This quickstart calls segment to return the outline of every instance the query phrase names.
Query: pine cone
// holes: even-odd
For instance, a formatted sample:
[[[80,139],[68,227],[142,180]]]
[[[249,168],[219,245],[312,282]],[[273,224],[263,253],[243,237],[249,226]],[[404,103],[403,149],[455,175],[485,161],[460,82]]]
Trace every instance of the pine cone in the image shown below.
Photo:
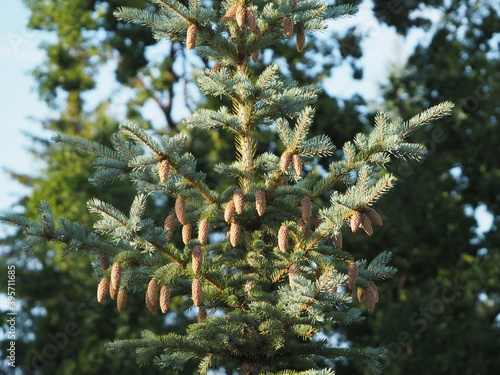
[[[107,278],[103,277],[98,285],[97,292],[97,300],[98,302],[102,302],[105,298],[108,292],[109,286],[109,281]]]
[[[288,272],[289,276],[289,283],[291,288],[294,289],[299,285],[293,281],[294,278],[300,275],[300,270],[296,263],[293,263],[290,267]]]
[[[201,282],[199,278],[195,278],[192,283],[192,299],[195,306],[198,307],[201,305],[202,299],[202,286]]]
[[[238,25],[241,28],[245,26],[246,22],[246,8],[240,5],[236,7],[235,17]]]
[[[307,225],[301,217],[297,222],[297,225],[303,234],[305,235],[307,230]]]
[[[305,33],[303,29],[301,28],[300,27],[297,31],[296,38],[296,48],[298,52],[302,52],[304,48],[305,44]]]
[[[281,155],[280,164],[280,168],[282,173],[285,173],[287,170],[292,161],[292,153],[288,151],[286,151]]]
[[[193,24],[189,26],[187,33],[187,37],[186,41],[187,49],[189,50],[194,48],[196,44],[197,34],[197,29],[196,25]]]
[[[342,234],[340,231],[338,234],[334,234],[332,237],[332,241],[334,244],[336,248],[341,249],[343,245],[343,241]]]
[[[188,223],[188,224],[183,225],[182,232],[182,239],[184,244],[187,245],[191,239],[192,235],[192,224]]]
[[[358,287],[357,290],[357,297],[359,302],[363,302],[365,299],[365,292],[362,288]]]
[[[164,224],[164,228],[168,231],[167,232],[166,236],[167,240],[171,240],[174,234],[175,224],[176,226],[176,220],[175,215],[172,214],[166,217]]]
[[[262,36],[262,32],[257,23],[253,9],[250,7],[246,7],[245,10],[245,21],[244,19],[245,26],[249,28],[254,34],[258,36]]]
[[[235,204],[233,200],[232,200],[228,202],[226,206],[224,216],[224,220],[228,223],[231,221],[234,215],[235,209]]]
[[[170,302],[170,289],[167,285],[163,285],[160,291],[160,307],[163,314],[167,313],[169,308]]]
[[[364,230],[368,235],[372,235],[373,233],[373,229],[371,223],[371,221],[367,214],[364,212],[362,212],[361,215],[361,224]]]
[[[152,314],[156,314],[157,310],[158,294],[158,285],[154,279],[151,279],[148,285],[147,291],[146,294],[146,303],[148,308],[151,312]]]
[[[369,312],[373,312],[375,305],[378,300],[378,292],[376,287],[372,280],[365,291],[365,303]]]
[[[126,306],[127,302],[127,294],[125,290],[125,289],[121,289],[118,291],[117,300],[117,307],[119,312],[123,312]]]
[[[383,225],[383,221],[381,217],[374,209],[370,207],[366,207],[364,211],[373,223],[377,224],[377,225],[381,226]]]
[[[289,39],[291,39],[293,35],[293,22],[291,18],[287,16],[286,15],[283,19],[283,25],[286,37]]]
[[[167,181],[169,169],[170,166],[167,160],[162,160],[160,164],[159,171],[159,175],[160,183],[163,184]]]
[[[230,242],[233,247],[236,247],[239,241],[239,240],[241,229],[238,223],[234,222],[232,224],[231,222],[230,232],[229,236]]]
[[[235,209],[238,214],[242,214],[243,213],[244,205],[244,196],[243,192],[239,189],[235,189],[233,194],[233,198]]]
[[[186,205],[184,199],[180,196],[176,199],[175,206],[175,212],[178,220],[182,225],[186,225],[187,223],[186,210]]]
[[[224,16],[220,19],[220,22],[226,22],[230,21],[234,19],[236,15],[237,7],[235,6],[231,6],[226,12]]]
[[[109,261],[109,257],[103,253],[101,252],[99,255],[100,266],[105,272],[109,267],[110,263]]]
[[[351,231],[355,233],[361,224],[361,214],[360,212],[355,210],[352,216],[351,217],[350,225],[351,227]]]
[[[197,322],[199,323],[203,323],[207,317],[207,313],[205,309],[200,308],[198,312],[198,317]]]
[[[252,61],[255,63],[257,63],[259,59],[260,55],[260,51],[255,51],[257,52],[252,52],[251,55]]]
[[[259,189],[256,193],[255,197],[256,201],[256,209],[259,216],[263,216],[265,212],[266,206],[266,199],[265,192],[261,189]]]
[[[288,247],[289,237],[289,227],[284,225],[280,227],[278,234],[278,245],[279,249],[283,252],[286,252]]]
[[[358,277],[359,269],[359,268],[356,262],[350,261],[348,267],[348,280],[347,284],[348,294],[349,294],[353,291]]]
[[[112,267],[111,273],[111,277],[109,287],[110,285],[110,295],[112,299],[116,298],[118,293],[121,280],[122,271],[121,264],[117,262],[115,262]]]
[[[198,238],[199,242],[203,245],[206,245],[208,240],[208,236],[209,226],[208,219],[204,219],[200,221],[198,229]]]
[[[202,266],[203,260],[203,252],[200,246],[196,245],[193,250],[192,253],[192,265],[193,273],[197,275],[200,271]]]
[[[293,154],[292,158],[292,162],[296,177],[297,176],[301,176],[302,172],[302,162],[300,156],[297,154]]]
[[[312,204],[311,200],[308,196],[304,196],[301,201],[302,218],[305,223],[307,223],[310,221],[312,214]]]
[[[378,289],[376,285],[373,281],[370,281],[370,284],[371,290],[374,296],[374,300],[377,304],[379,302],[379,298]]]

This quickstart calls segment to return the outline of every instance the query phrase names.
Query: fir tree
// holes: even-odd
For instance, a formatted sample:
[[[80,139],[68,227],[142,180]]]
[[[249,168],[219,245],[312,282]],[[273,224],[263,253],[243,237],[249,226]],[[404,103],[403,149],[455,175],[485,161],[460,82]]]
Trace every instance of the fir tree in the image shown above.
[[[272,63],[258,75],[251,66],[264,48],[294,37],[298,51],[304,50],[311,32],[325,28],[327,21],[356,13],[354,5],[331,6],[320,0],[266,2],[228,1],[218,11],[193,0],[187,6],[175,0],[158,0],[156,13],[127,8],[116,10],[117,18],[149,25],[155,37],[182,40],[214,64],[203,72],[197,81],[203,94],[224,97],[232,104],[215,110],[198,109],[186,121],[187,126],[231,133],[237,150],[233,163],[219,163],[209,174],[217,176],[209,181],[197,167],[197,160],[184,150],[186,135],[156,137],[132,123],[125,123],[112,138],[110,147],[67,135],[56,135],[55,141],[96,154],[96,171],[88,181],[99,186],[129,178],[138,190],[127,214],[96,198],[88,201],[88,209],[99,217],[91,233],[80,224],[63,218],[56,221],[47,202],[40,203],[37,223],[18,215],[4,214],[1,220],[24,228],[26,248],[33,249],[52,240],[64,244],[65,254],[80,252],[102,261],[95,262],[98,278],[97,299],[115,298],[119,312],[126,309],[128,293],[142,293],[150,313],[167,312],[172,298],[198,314],[198,322],[189,325],[184,334],[143,332],[142,339],[111,342],[108,346],[113,351],[136,350],[139,364],[149,362],[180,371],[187,362],[197,362],[200,373],[223,366],[243,374],[331,374],[332,369],[321,369],[317,358],[333,361],[343,356],[363,363],[368,372],[379,373],[379,360],[384,348],[335,347],[316,334],[364,320],[360,309],[352,306],[352,293],[372,312],[378,299],[376,282],[392,276],[396,270],[388,265],[392,255],[385,251],[368,260],[355,258],[342,247],[342,234],[359,231],[370,235],[383,222],[373,206],[377,199],[392,187],[396,178],[384,169],[392,157],[418,159],[426,155],[424,146],[407,141],[410,133],[449,113],[453,105],[448,101],[428,109],[406,121],[379,113],[369,134],[359,134],[337,151],[328,136],[309,137],[318,89],[309,85],[301,87],[281,76],[278,65]],[[143,216],[147,200],[165,196],[171,203],[163,224]],[[257,154],[258,132],[276,131],[284,151],[278,156],[268,144],[268,152]],[[343,156],[325,170],[314,167],[314,161],[336,153]]]

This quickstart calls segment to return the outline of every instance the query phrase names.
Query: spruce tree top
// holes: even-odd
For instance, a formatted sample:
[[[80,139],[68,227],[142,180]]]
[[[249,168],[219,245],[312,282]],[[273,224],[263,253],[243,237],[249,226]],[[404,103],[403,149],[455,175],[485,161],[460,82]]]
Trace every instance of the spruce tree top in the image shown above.
[[[83,139],[60,135],[55,140],[96,154],[96,171],[90,178],[91,184],[100,185],[128,178],[135,182],[138,192],[127,214],[104,202],[94,199],[88,202],[88,209],[100,216],[92,232],[63,218],[56,222],[47,203],[40,203],[40,222],[32,222],[19,215],[3,215],[1,220],[25,228],[26,246],[31,249],[48,241],[64,242],[68,253],[81,251],[100,261],[95,263],[99,282],[97,296],[100,302],[110,294],[120,311],[126,308],[127,293],[136,292],[145,294],[145,306],[153,313],[169,311],[171,303],[198,312],[198,320],[188,326],[185,334],[144,332],[141,339],[109,343],[110,350],[136,350],[140,364],[152,361],[160,366],[180,371],[187,362],[195,361],[201,374],[221,366],[245,374],[330,374],[332,370],[321,365],[345,357],[360,361],[372,374],[379,371],[384,348],[334,347],[317,333],[331,334],[335,327],[362,321],[361,309],[352,306],[352,293],[372,312],[378,299],[376,281],[393,276],[395,269],[388,265],[392,254],[384,251],[370,261],[354,259],[347,249],[342,249],[342,235],[360,230],[371,236],[375,225],[382,225],[382,218],[372,206],[380,196],[392,187],[395,179],[385,168],[392,157],[417,159],[426,155],[424,146],[406,141],[411,132],[449,113],[453,104],[446,102],[426,110],[407,121],[379,113],[369,134],[359,134],[338,151],[327,136],[309,137],[318,89],[312,86],[299,87],[280,75],[278,65],[272,63],[257,75],[252,68],[261,51],[294,37],[299,52],[306,48],[306,35],[326,27],[326,21],[354,14],[357,9],[352,5],[332,6],[323,1],[309,0],[255,2],[251,1],[224,1],[220,10],[206,7],[199,1],[189,1],[187,6],[175,0],[157,0],[158,11],[153,13],[123,7],[115,12],[119,19],[142,23],[150,27],[157,38],[180,39],[214,64],[197,79],[203,94],[227,97],[232,106],[216,110],[198,109],[185,121],[188,126],[233,133],[237,151],[232,164],[219,163],[213,171],[198,172],[196,159],[184,150],[186,134],[156,137],[132,123],[123,124],[119,133],[112,137],[112,149]],[[256,153],[257,132],[277,132],[283,151],[279,156],[272,152]],[[148,198],[167,197],[164,224],[143,216]],[[313,161],[336,153],[339,157],[324,171],[315,168]],[[211,186],[206,182],[205,173],[213,173],[218,184]]]

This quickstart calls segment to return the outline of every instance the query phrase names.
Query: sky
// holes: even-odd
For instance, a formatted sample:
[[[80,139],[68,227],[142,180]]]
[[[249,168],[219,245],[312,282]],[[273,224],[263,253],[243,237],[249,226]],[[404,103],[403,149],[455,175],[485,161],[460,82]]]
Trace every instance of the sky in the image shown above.
[[[38,47],[43,39],[42,34],[27,29],[29,13],[21,0],[1,0],[0,6],[0,109],[2,113],[0,127],[2,134],[0,141],[0,212],[20,212],[21,208],[13,205],[30,191],[12,180],[6,170],[7,169],[23,174],[34,175],[43,165],[32,157],[28,150],[31,141],[26,133],[36,134],[48,138],[52,135],[43,131],[38,120],[48,118],[51,113],[45,104],[39,100],[36,90],[36,83],[29,72],[44,60],[44,53]],[[348,65],[336,70],[334,76],[325,83],[326,90],[333,95],[347,98],[356,93],[362,93],[365,98],[379,104],[379,86],[385,81],[392,66],[403,66],[416,43],[424,41],[425,36],[417,31],[411,34],[404,40],[396,35],[392,29],[380,25],[371,15],[371,5],[369,1],[365,1],[361,4],[359,13],[354,17],[333,22],[332,27],[339,30],[344,30],[356,24],[357,30],[368,36],[363,43],[364,53],[362,64],[365,68],[362,82],[344,78],[350,76]],[[103,79],[99,79],[102,84],[94,97],[105,96],[112,90],[113,83]],[[0,238],[8,231],[7,227],[0,225]],[[109,77],[112,75],[103,74],[102,77]]]

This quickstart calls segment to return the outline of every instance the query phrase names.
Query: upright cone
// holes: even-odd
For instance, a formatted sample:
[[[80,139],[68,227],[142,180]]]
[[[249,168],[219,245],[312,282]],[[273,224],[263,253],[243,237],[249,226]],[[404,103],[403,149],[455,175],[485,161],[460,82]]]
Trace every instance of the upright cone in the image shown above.
[[[200,271],[202,266],[203,260],[203,252],[200,246],[196,245],[193,249],[192,254],[192,265],[193,273],[197,275]]]
[[[234,193],[233,194],[233,199],[235,207],[235,209],[238,214],[242,214],[244,209],[244,196],[243,192],[239,189],[235,189]]]
[[[192,299],[195,306],[198,307],[201,305],[202,299],[202,286],[201,282],[199,278],[195,278],[192,283]]]
[[[198,231],[198,238],[199,242],[203,245],[206,245],[208,241],[208,236],[209,224],[208,219],[202,219],[199,224]]]
[[[193,24],[189,26],[187,33],[186,45],[188,50],[192,49],[194,48],[196,44],[197,34],[197,29],[196,25]]]
[[[175,212],[178,220],[182,225],[186,225],[187,223],[186,209],[186,205],[184,199],[180,196],[176,199],[175,206]]]
[[[182,237],[183,243],[187,245],[191,239],[192,235],[192,224],[188,223],[184,225],[183,224],[182,233]]]
[[[278,245],[279,249],[283,252],[286,252],[288,248],[289,236],[289,230],[288,226],[282,225],[284,226],[281,226],[278,232]]]
[[[256,201],[256,209],[259,216],[263,216],[265,212],[266,206],[266,199],[265,192],[261,189],[259,189],[256,193],[255,197]]]
[[[159,175],[160,183],[163,184],[167,181],[168,177],[169,167],[170,167],[168,161],[166,160],[162,160],[160,164],[159,171]]]

